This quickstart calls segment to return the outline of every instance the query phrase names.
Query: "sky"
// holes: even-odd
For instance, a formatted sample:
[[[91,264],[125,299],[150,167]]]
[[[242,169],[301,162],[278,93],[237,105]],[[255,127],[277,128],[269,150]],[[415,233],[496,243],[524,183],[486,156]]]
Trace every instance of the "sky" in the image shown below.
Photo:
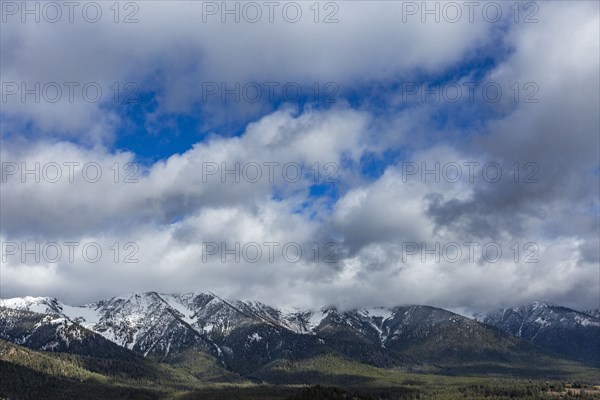
[[[205,2],[155,0],[123,2],[0,2],[1,88],[0,297],[50,296],[75,305],[132,292],[212,292],[231,298],[259,300],[273,305],[309,307],[333,305],[343,308],[425,304],[474,313],[541,300],[582,310],[600,307],[600,4],[594,1],[478,2],[345,1]]]

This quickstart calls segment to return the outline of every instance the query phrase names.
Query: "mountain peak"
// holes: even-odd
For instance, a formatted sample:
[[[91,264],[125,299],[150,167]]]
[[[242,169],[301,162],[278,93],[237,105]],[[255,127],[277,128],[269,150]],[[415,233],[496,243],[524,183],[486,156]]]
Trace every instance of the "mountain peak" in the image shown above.
[[[34,312],[42,314],[62,314],[62,307],[56,298],[46,297],[42,297],[24,296],[26,297],[21,297],[5,299],[0,299],[0,307],[3,307]]]
[[[539,301],[535,301],[531,303],[530,306],[535,309],[540,308],[547,308],[551,305],[550,304],[545,302]]]

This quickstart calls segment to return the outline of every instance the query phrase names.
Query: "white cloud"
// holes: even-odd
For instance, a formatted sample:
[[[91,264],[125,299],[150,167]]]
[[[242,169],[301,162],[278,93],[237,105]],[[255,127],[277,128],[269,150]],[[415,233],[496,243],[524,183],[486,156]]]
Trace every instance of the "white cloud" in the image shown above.
[[[343,156],[354,159],[360,156],[369,115],[348,109],[335,109],[328,111],[311,111],[295,116],[291,109],[269,115],[250,125],[244,135],[234,138],[214,138],[198,144],[184,154],[176,154],[164,161],[160,161],[146,169],[136,164],[139,170],[128,164],[135,161],[132,153],[109,153],[103,149],[85,149],[67,142],[50,143],[42,142],[30,147],[5,145],[2,150],[3,170],[6,180],[2,194],[3,231],[12,234],[32,232],[42,236],[49,234],[74,235],[108,229],[125,229],[132,224],[168,223],[192,213],[204,207],[231,206],[251,207],[271,197],[273,187],[290,196],[300,192],[303,198],[311,184],[322,183],[328,178],[341,180],[346,171],[339,168]],[[40,183],[35,182],[36,175],[25,173],[38,165]],[[96,183],[96,174],[99,169],[101,177]],[[238,172],[228,175],[225,170]],[[57,178],[57,169],[61,175]]]

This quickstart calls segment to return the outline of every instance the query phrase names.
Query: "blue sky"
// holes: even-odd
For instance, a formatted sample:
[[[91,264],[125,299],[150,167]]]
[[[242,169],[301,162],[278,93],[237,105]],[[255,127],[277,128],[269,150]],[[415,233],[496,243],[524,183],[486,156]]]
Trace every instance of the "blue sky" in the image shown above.
[[[414,93],[422,84],[433,89],[460,82],[467,77],[470,82],[479,82],[500,62],[510,54],[509,49],[504,49],[495,42],[481,47],[464,59],[435,73],[425,73],[417,68],[389,79],[357,81],[341,86],[335,82],[292,82],[302,87],[303,93],[297,97],[293,88],[287,96],[278,90],[269,95],[267,86],[260,84],[264,91],[259,97],[264,108],[260,112],[245,116],[246,110],[234,110],[226,121],[205,121],[206,108],[215,107],[227,109],[234,103],[252,103],[254,92],[245,97],[242,89],[235,91],[235,82],[225,82],[225,88],[237,92],[238,99],[230,92],[222,101],[221,87],[216,94],[206,94],[207,101],[213,104],[207,106],[205,101],[199,101],[184,113],[169,113],[152,120],[151,127],[147,123],[148,114],[158,111],[161,93],[147,85],[137,83],[122,98],[120,103],[110,104],[125,122],[116,134],[116,138],[110,145],[113,150],[131,151],[139,157],[140,162],[151,162],[166,158],[175,153],[182,153],[211,134],[230,136],[242,135],[247,124],[282,107],[293,106],[299,109],[328,109],[342,101],[357,109],[366,109],[377,115],[383,116],[423,103],[421,91]],[[468,86],[460,86],[463,91],[455,103],[445,102],[440,91],[436,94],[438,98],[426,94],[425,102],[440,106],[432,119],[441,130],[446,126],[453,126],[463,130],[467,130],[488,119],[498,115],[502,111],[490,109],[489,104],[480,99],[470,100]],[[403,149],[388,149],[388,154],[378,157],[378,163],[366,162],[361,169],[368,176],[380,176],[382,168],[394,161],[389,152],[400,153]],[[399,104],[391,104],[390,98],[406,92],[406,100]],[[201,71],[197,78],[201,79]]]

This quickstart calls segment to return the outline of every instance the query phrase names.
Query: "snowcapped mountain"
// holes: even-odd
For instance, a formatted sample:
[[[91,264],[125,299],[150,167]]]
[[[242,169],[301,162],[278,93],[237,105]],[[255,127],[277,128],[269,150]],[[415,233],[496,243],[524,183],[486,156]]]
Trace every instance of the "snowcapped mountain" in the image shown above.
[[[147,292],[115,297],[82,306],[69,306],[47,297],[29,297],[0,300],[0,338],[38,349],[68,351],[79,335],[98,338],[139,355],[166,362],[181,358],[181,354],[200,354],[238,373],[250,375],[259,367],[279,359],[302,359],[325,353],[333,353],[374,365],[389,367],[412,365],[449,365],[458,360],[502,360],[525,359],[536,350],[513,336],[519,337],[560,354],[573,356],[555,342],[560,338],[576,351],[576,359],[585,351],[591,351],[592,341],[600,336],[600,320],[590,315],[542,303],[479,316],[480,322],[442,309],[425,306],[408,306],[341,311],[333,307],[311,310],[290,309],[282,310],[259,302],[225,299],[211,293],[166,294]],[[36,340],[40,332],[46,332],[43,340]],[[502,333],[483,324],[490,325],[508,333]]]
[[[60,316],[98,333],[110,340],[124,347],[141,350],[140,343],[152,331],[172,325],[180,325],[197,333],[215,339],[229,335],[232,331],[241,327],[262,324],[285,329],[294,333],[314,335],[335,321],[346,324],[360,330],[372,330],[371,334],[378,338],[382,335],[381,328],[384,320],[393,316],[393,310],[384,308],[346,312],[340,315],[335,308],[325,308],[321,310],[299,310],[295,309],[283,311],[258,302],[224,299],[211,293],[161,294],[154,292],[147,292],[116,297],[82,306],[71,306],[63,304],[55,299],[44,297],[29,297],[0,300],[0,307]]]
[[[600,363],[600,318],[588,313],[581,312],[564,307],[539,302],[535,302],[529,305],[499,310],[491,313],[475,316],[479,321],[509,333],[517,337],[522,338],[541,347],[567,357]]]
[[[26,310],[22,302],[19,309],[0,308],[0,337],[9,340],[14,343],[38,350],[56,351],[87,355],[102,358],[114,357],[129,358],[133,355],[129,352],[98,334],[85,328],[65,317],[55,314],[43,314]],[[29,297],[26,301],[30,304],[32,309],[41,310],[46,299],[34,300]]]
[[[260,355],[259,346],[269,346],[269,340],[281,341],[290,336],[297,340],[301,333],[307,333],[308,328],[296,325],[296,317],[287,315],[269,306],[259,303],[223,299],[213,294],[159,294],[155,292],[146,292],[117,297],[77,307],[62,304],[55,299],[43,297],[29,297],[0,300],[0,307],[7,307],[0,315],[3,319],[14,311],[37,313],[93,331],[108,340],[141,355],[163,360],[171,354],[193,349],[217,358],[224,364],[234,360],[236,354],[253,352]],[[279,343],[271,343],[272,348],[268,353],[276,356],[274,349],[287,347]],[[1,337],[14,341],[14,336],[8,332]],[[316,338],[309,338],[309,342],[316,342]]]

